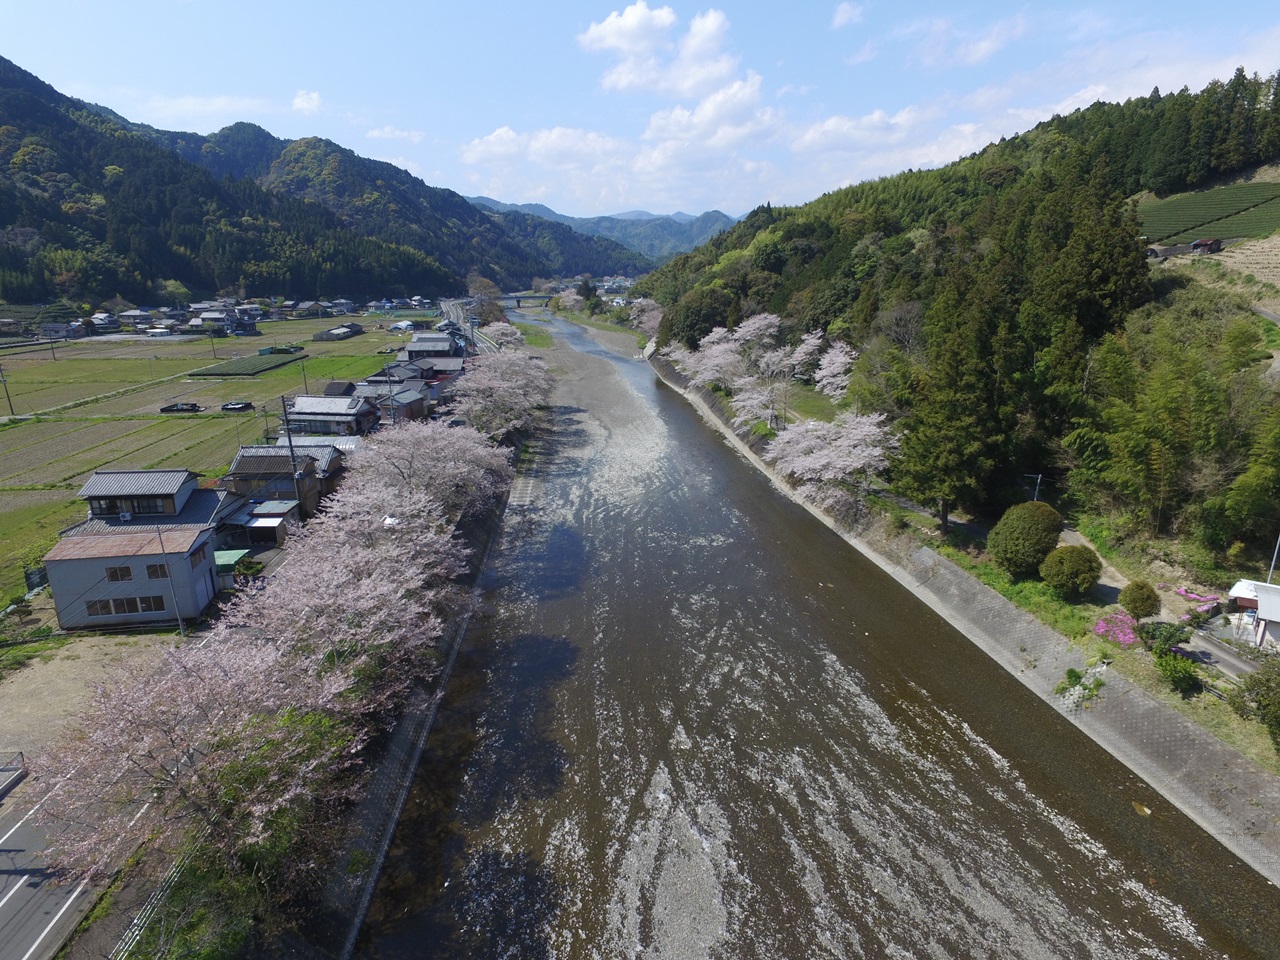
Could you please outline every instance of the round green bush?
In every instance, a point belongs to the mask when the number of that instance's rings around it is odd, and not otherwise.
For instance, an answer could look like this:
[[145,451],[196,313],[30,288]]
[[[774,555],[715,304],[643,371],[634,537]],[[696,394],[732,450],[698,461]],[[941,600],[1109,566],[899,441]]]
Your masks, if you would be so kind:
[[1137,620],[1152,616],[1158,613],[1161,607],[1161,600],[1155,588],[1148,582],[1144,580],[1133,580],[1120,590],[1118,600],[1121,607]]
[[987,549],[995,563],[1015,579],[1034,576],[1041,564],[1056,546],[1063,526],[1062,516],[1047,503],[1032,501],[1016,505],[1008,509],[988,535]]
[[1083,545],[1066,545],[1055,549],[1046,557],[1040,567],[1040,574],[1043,581],[1062,597],[1070,599],[1082,596],[1096,584],[1102,569],[1101,560],[1093,550]]

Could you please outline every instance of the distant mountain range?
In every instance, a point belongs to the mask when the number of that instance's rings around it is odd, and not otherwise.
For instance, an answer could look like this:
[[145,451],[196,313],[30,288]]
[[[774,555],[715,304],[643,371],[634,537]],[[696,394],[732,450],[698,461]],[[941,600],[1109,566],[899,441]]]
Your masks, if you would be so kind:
[[719,211],[710,211],[695,217],[682,212],[666,216],[637,211],[591,218],[577,218],[561,214],[542,204],[510,204],[482,196],[466,198],[477,206],[503,213],[518,212],[565,224],[580,233],[613,240],[658,262],[694,249],[735,224],[737,220]]
[[137,303],[161,304],[188,294],[196,297],[227,290],[244,296],[443,295],[463,291],[468,276],[481,276],[506,289],[526,289],[534,277],[643,273],[653,262],[608,237],[577,232],[567,224],[522,213],[483,211],[453,191],[429,186],[394,165],[361,157],[345,147],[316,137],[287,142],[252,124],[237,123],[209,136],[160,130],[131,122],[106,108],[70,98],[4,58],[0,58],[0,301],[35,304],[59,299],[95,303],[118,295]]

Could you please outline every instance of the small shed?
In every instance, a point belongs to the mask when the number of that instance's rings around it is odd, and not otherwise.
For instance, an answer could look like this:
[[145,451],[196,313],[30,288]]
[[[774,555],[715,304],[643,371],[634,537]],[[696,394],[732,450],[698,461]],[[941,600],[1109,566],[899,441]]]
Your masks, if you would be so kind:
[[1192,251],[1202,254],[1211,254],[1220,252],[1223,248],[1223,244],[1222,240],[1214,238],[1207,238],[1194,241],[1191,245]]

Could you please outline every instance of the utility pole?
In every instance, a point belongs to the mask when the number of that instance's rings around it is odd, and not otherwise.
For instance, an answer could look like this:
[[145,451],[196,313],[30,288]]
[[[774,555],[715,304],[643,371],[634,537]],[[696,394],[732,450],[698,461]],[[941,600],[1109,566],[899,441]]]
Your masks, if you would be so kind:
[[1042,474],[1024,474],[1025,477],[1029,478],[1034,476],[1036,479],[1036,484],[1033,496],[1033,501],[1038,501],[1038,494],[1041,482]]
[[185,626],[182,619],[179,603],[173,581],[174,571],[168,557],[163,541],[162,532],[159,526],[156,526],[156,533],[165,569],[168,576],[171,597],[174,604],[174,611],[177,618],[181,638],[185,641]]
[[290,426],[288,419],[288,412],[284,395],[281,395],[282,411],[282,422],[290,454],[292,479],[295,492],[295,497],[301,511],[302,501],[295,455]]
[[4,377],[2,366],[0,366],[0,384],[3,384],[5,396],[7,401],[11,417],[16,416],[8,389],[7,382],[7,378]]

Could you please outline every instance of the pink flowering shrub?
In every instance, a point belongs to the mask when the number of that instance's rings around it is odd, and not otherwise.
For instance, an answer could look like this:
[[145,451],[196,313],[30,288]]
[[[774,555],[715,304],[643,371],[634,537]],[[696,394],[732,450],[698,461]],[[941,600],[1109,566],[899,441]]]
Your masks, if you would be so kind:
[[1137,621],[1127,612],[1120,610],[1105,615],[1095,624],[1094,633],[1126,649],[1130,647],[1139,640]]

